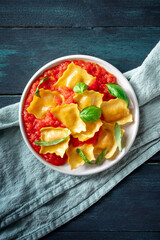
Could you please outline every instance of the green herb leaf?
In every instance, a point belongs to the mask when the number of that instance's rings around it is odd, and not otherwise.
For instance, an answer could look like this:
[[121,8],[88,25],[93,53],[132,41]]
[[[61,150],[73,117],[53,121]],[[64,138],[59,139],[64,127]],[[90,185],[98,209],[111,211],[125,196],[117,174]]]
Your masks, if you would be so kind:
[[120,151],[122,151],[122,147],[121,143],[122,139],[122,132],[120,126],[119,127],[118,123],[115,124],[114,132],[117,144]]
[[111,83],[107,83],[109,84],[106,84],[109,92],[110,94],[118,98],[123,99],[127,104],[127,108],[129,105],[129,99],[126,93],[119,85]]
[[90,106],[85,108],[80,112],[80,118],[85,122],[89,123],[96,122],[101,116],[102,111],[101,108],[94,106]]
[[73,91],[77,93],[83,93],[86,89],[87,91],[88,87],[85,83],[81,82],[78,83],[74,86]]
[[108,150],[106,147],[97,158],[95,164],[97,164],[97,165],[102,161],[106,154]]
[[58,139],[51,141],[47,142],[49,141],[35,141],[34,143],[39,146],[49,146],[56,145],[66,140],[70,134],[71,133],[69,130],[65,138]]
[[39,83],[35,92],[35,95],[38,97],[40,97],[39,91],[39,87],[41,83],[50,78],[48,77],[46,77],[42,79]]
[[89,161],[85,155],[81,150],[77,148],[76,151],[82,158],[86,163],[92,165],[93,163]]
[[81,150],[77,148],[76,151],[82,158],[86,163],[91,165],[96,164],[97,165],[102,161],[106,154],[108,149],[106,147],[97,158],[95,163],[90,162],[85,155]]

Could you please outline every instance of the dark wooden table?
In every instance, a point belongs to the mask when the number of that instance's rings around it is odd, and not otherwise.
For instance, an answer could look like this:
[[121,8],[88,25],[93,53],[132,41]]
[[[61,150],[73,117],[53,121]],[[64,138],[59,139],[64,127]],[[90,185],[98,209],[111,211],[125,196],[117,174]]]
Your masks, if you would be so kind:
[[[32,75],[42,66],[46,63],[58,57],[71,54],[87,54],[102,58],[114,65],[122,72],[127,71],[140,65],[147,55],[159,40],[160,36],[160,0],[137,0],[101,1],[85,0],[81,1],[57,0],[34,1],[0,0],[0,107],[19,101],[20,97],[25,85]],[[159,152],[131,174],[98,202],[93,206],[82,214],[60,228],[44,237],[45,240],[54,239],[102,239],[160,239],[160,152]]]

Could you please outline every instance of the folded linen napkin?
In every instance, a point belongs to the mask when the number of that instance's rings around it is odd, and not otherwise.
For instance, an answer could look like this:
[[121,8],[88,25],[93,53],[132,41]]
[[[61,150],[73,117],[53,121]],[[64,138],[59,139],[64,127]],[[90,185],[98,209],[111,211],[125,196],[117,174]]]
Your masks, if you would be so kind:
[[110,169],[96,175],[79,177],[66,175],[52,170],[37,160],[30,152],[23,140],[18,125],[18,111],[19,103],[0,109],[0,160],[1,158],[0,168],[0,239],[37,239],[45,235],[73,218],[89,207],[97,201],[125,177],[153,155],[160,150],[160,63],[160,44],[159,42],[140,67],[126,73],[125,74],[133,87],[137,95],[140,107],[140,125],[138,134],[133,146],[124,158]]

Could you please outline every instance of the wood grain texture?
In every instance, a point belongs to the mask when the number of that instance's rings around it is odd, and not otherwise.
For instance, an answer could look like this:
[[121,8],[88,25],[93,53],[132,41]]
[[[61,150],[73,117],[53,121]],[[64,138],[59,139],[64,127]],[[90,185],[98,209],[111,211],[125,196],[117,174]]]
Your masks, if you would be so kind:
[[54,240],[52,239],[61,240],[84,240],[125,240],[137,240],[135,239],[142,240],[159,240],[160,238],[160,233],[158,232],[83,232],[79,231],[81,232],[54,232],[51,234],[40,239],[43,240]]
[[5,96],[0,96],[0,108],[7,106],[11,104],[12,104],[16,103],[20,101],[20,96],[11,96],[3,95]]
[[[91,238],[97,231],[97,236],[113,236],[122,238],[127,239],[132,236],[132,233],[127,233],[133,231],[137,232],[146,232],[144,235],[147,239],[147,235],[149,240],[152,235],[151,233],[147,233],[147,231],[159,231],[160,227],[160,217],[159,213],[160,209],[160,179],[159,175],[160,169],[160,164],[145,164],[137,169],[131,174],[128,176],[113,189],[94,205],[83,213],[44,238],[45,240],[52,239],[58,239],[58,236],[67,236],[63,238],[68,240],[67,233],[69,237],[69,234],[76,237],[76,239],[82,239],[83,234],[78,236],[80,232],[88,232],[86,239],[93,239]],[[135,233],[136,239],[142,239],[144,233]],[[113,233],[104,233],[107,232],[115,232],[119,232],[119,236]],[[63,232],[64,235],[59,234],[55,232]],[[74,232],[78,234],[73,234],[69,232]],[[160,236],[158,233],[155,236]],[[125,234],[124,231],[128,231]]]
[[148,1],[146,0],[119,0],[115,1],[111,0],[106,1],[100,0],[77,0],[71,1],[65,0],[61,1],[57,0],[52,1],[48,0],[42,1],[12,0],[0,0],[0,18],[1,26],[39,26],[52,27],[59,26],[76,27],[85,26],[83,27],[91,26],[89,27],[96,26],[160,26],[159,18],[160,8],[160,2],[157,0]]
[[33,74],[41,67],[48,62],[59,57],[72,54],[87,54],[102,58],[115,66],[122,72],[124,72],[139,66],[159,40],[160,28],[141,28],[114,28],[72,29],[0,29],[0,52],[1,56],[0,61],[0,94],[21,94],[26,84]]

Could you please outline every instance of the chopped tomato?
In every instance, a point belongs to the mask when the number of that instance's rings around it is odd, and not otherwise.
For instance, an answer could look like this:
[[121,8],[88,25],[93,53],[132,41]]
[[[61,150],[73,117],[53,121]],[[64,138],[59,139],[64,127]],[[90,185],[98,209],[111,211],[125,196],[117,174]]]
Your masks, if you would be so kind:
[[[63,104],[61,98],[57,96],[55,100],[57,105],[75,103],[73,98],[75,94],[72,90],[66,87],[54,87],[54,85],[63,74],[67,68],[71,61],[65,61],[59,65],[47,70],[39,77],[33,82],[28,93],[24,103],[23,114],[22,113],[26,133],[29,141],[34,150],[39,154],[40,146],[35,145],[33,141],[40,140],[40,129],[44,127],[66,127],[62,123],[51,114],[49,109],[43,119],[36,119],[34,115],[28,113],[26,109],[28,108],[33,99],[37,87],[41,80],[45,77],[50,77],[46,80],[40,84],[39,89],[43,88],[47,90],[56,91],[60,92],[64,97],[64,101]],[[108,91],[106,84],[109,83],[116,83],[116,78],[112,74],[107,72],[104,68],[100,67],[98,64],[87,62],[80,60],[74,60],[73,62],[84,69],[90,74],[96,78],[90,84],[88,89],[98,91],[104,95],[103,100],[107,101],[113,98]],[[67,160],[67,155],[65,154],[63,158],[54,154],[49,153],[40,155],[48,162],[52,164],[57,166],[65,164]],[[95,144],[98,138],[100,130],[92,138],[84,142],[81,142],[76,138],[71,137],[70,143],[75,147],[80,146],[84,144]]]

